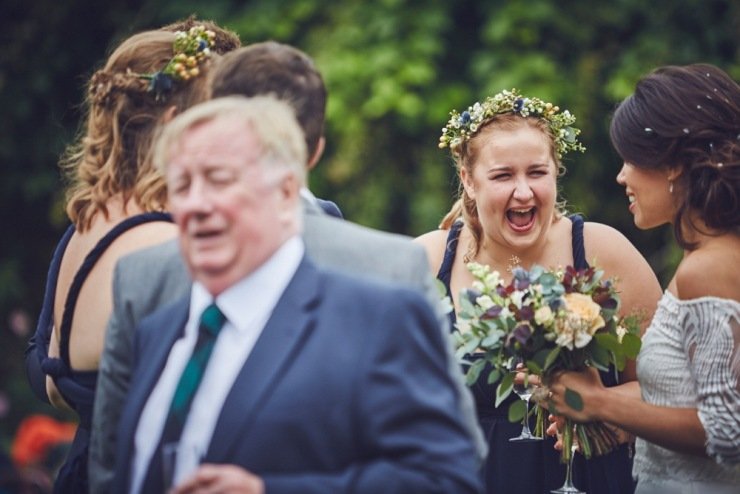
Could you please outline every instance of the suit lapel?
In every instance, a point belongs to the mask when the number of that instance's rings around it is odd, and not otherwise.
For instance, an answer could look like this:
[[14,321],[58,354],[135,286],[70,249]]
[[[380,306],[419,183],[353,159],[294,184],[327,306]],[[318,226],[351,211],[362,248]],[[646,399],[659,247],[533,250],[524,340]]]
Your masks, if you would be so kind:
[[[119,430],[124,432],[121,444],[125,449],[124,453],[119,452],[122,458],[126,458],[126,466],[122,473],[127,477],[134,446],[134,438],[143,409],[166,364],[171,349],[175,342],[183,333],[184,327],[187,321],[190,296],[188,294],[169,308],[161,311],[142,322],[142,327],[150,328],[145,334],[137,335],[137,342],[135,354],[139,356],[139,362],[132,377],[130,393],[126,401],[126,408],[121,417],[122,424]],[[139,342],[138,337],[146,338]]]
[[228,460],[230,452],[237,442],[241,443],[253,421],[256,413],[268,398],[271,391],[278,383],[279,378],[292,363],[301,347],[304,340],[308,338],[315,323],[315,314],[319,299],[319,276],[314,266],[304,257],[296,273],[283,294],[245,363],[238,375],[221,411],[206,457],[208,461],[220,462]]

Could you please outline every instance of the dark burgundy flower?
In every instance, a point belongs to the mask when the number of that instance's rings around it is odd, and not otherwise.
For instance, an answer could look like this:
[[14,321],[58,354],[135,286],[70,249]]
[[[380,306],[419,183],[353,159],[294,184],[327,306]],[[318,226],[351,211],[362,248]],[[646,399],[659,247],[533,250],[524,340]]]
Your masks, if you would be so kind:
[[503,309],[503,308],[497,305],[494,305],[483,313],[480,317],[481,320],[492,319],[499,317]]
[[522,324],[517,326],[512,333],[513,337],[517,341],[522,345],[526,345],[528,341],[532,334],[531,327],[527,324]]
[[534,318],[534,311],[531,306],[525,306],[520,309],[518,309],[515,313],[517,320],[524,321],[532,321]]

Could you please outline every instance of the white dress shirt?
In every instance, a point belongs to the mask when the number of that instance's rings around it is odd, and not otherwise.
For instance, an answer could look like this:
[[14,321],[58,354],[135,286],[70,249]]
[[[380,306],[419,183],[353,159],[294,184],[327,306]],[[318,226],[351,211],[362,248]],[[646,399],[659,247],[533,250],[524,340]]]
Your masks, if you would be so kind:
[[[287,286],[297,270],[305,249],[302,239],[297,236],[285,242],[270,259],[254,272],[220,294],[214,301],[226,317],[226,322],[219,334],[200,385],[195,395],[178,445],[173,446],[177,451],[174,461],[174,486],[194,472],[207,450],[220,413],[229,391]],[[172,399],[181,375],[193,351],[197,338],[200,315],[214,299],[202,285],[195,281],[191,291],[190,310],[183,337],[176,341],[171,350],[166,365],[143,410],[134,438],[134,457],[132,463],[132,480],[130,493],[134,494],[140,491],[150,462],[161,436]]]

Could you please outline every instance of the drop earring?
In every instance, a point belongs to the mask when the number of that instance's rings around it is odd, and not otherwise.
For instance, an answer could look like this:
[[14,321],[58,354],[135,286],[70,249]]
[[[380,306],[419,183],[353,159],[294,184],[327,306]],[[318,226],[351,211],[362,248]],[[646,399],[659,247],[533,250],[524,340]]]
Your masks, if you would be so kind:
[[669,185],[668,190],[670,194],[673,194],[673,181],[669,180]]

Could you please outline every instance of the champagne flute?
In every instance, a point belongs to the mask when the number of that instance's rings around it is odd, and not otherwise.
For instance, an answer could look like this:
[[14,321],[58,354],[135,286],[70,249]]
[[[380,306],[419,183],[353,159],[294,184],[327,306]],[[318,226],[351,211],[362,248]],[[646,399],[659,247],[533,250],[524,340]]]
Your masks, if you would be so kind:
[[544,439],[536,436],[531,432],[529,425],[529,411],[530,399],[536,386],[530,380],[528,375],[525,375],[524,380],[519,382],[516,378],[516,374],[521,373],[525,373],[524,369],[519,370],[515,369],[517,364],[513,364],[514,370],[510,371],[514,373],[513,390],[519,397],[521,399],[525,401],[525,412],[523,420],[522,430],[519,436],[508,439],[513,442],[520,441],[539,441]]
[[573,439],[571,445],[571,454],[566,469],[566,475],[564,483],[560,488],[549,491],[553,494],[586,494],[585,492],[580,490],[573,484],[572,477],[572,467],[575,454],[578,448],[578,444],[575,436],[575,430],[573,433]]
[[162,459],[162,463],[163,485],[166,493],[175,485],[175,475],[177,464],[178,451],[180,447],[179,442],[171,442],[163,444],[161,449]]
[[[180,442],[170,442],[162,445],[162,469],[165,492],[168,492],[182,481],[202,462],[202,454],[194,444],[184,444]],[[182,471],[183,467],[186,470]]]

